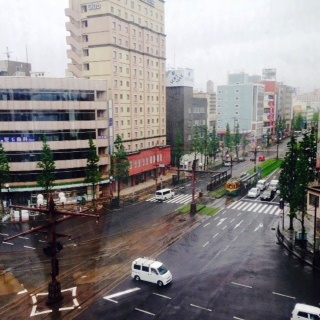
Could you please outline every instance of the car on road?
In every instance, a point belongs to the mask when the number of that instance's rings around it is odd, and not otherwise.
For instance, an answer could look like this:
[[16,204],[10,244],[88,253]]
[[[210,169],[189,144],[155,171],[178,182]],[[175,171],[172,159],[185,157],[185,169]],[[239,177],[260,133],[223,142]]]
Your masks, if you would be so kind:
[[269,189],[268,189],[264,191],[263,192],[260,197],[261,200],[265,201],[269,201],[273,199],[275,192]]
[[269,189],[274,190],[272,191],[277,191],[279,186],[279,180],[271,180],[270,184],[269,185]]
[[258,180],[256,187],[261,191],[265,190],[266,189],[268,185],[266,180],[262,179],[260,180]]
[[305,319],[320,320],[320,308],[313,306],[308,305],[299,303],[297,303],[294,308],[291,314],[291,320],[296,320],[301,319],[299,320]]
[[262,162],[266,160],[265,157],[266,156],[260,156],[258,159],[258,161]]
[[259,188],[251,188],[248,193],[248,197],[252,198],[256,198],[260,195],[260,191]]

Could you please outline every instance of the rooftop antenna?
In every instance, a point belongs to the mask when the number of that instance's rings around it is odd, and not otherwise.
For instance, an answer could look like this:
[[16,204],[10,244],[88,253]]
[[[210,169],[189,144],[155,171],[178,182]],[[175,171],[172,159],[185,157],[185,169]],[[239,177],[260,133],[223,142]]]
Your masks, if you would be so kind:
[[12,51],[9,51],[8,47],[6,47],[6,52],[2,53],[5,54],[6,54],[7,58],[7,60],[10,60],[10,53],[12,53]]

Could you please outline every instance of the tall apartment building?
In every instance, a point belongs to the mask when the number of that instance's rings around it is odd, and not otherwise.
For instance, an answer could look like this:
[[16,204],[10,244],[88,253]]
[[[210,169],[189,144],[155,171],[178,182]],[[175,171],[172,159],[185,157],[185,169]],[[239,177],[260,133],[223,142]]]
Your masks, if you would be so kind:
[[165,72],[166,44],[164,30],[164,0],[105,0],[93,2],[83,2],[83,0],[69,0],[69,8],[65,11],[70,20],[66,24],[66,28],[70,33],[66,40],[70,47],[67,53],[71,61],[67,69],[73,76],[93,79],[106,79],[108,84],[108,95],[112,109],[110,124],[115,136],[119,134],[122,138],[127,152],[133,157],[137,167],[132,167],[130,171],[132,178],[131,185],[154,176],[154,171],[157,164],[166,165],[170,163],[170,153],[166,145],[166,125]]
[[41,159],[43,141],[45,135],[53,155],[56,165],[54,190],[79,195],[92,195],[91,187],[84,184],[89,146],[89,138],[93,139],[100,158],[99,166],[102,177],[100,192],[108,194],[108,187],[107,170],[109,166],[109,158],[104,155],[108,152],[109,141],[106,126],[108,119],[106,80],[73,79],[67,78],[19,77],[0,77],[0,140],[8,157],[10,168],[11,180],[7,182],[10,186],[12,202],[26,205],[32,196],[41,193],[41,189],[37,184],[38,177],[40,170],[36,165]]
[[250,135],[251,141],[257,141],[262,138],[263,130],[263,108],[264,86],[263,84],[251,82],[250,77],[245,73],[228,74],[228,85],[221,85],[217,87],[217,133],[223,135],[225,134],[227,125],[228,123],[232,133],[233,133],[237,124],[239,124],[240,133],[245,133]]

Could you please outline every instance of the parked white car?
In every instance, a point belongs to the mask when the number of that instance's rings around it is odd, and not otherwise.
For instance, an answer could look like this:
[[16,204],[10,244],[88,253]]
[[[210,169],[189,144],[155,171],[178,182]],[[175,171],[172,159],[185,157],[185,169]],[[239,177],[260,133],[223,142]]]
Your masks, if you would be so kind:
[[262,179],[261,181],[260,179],[257,183],[256,187],[260,189],[260,191],[261,191],[265,190],[268,185],[266,180]]
[[260,194],[260,189],[255,187],[256,188],[251,188],[248,193],[248,197],[253,198],[257,198]]

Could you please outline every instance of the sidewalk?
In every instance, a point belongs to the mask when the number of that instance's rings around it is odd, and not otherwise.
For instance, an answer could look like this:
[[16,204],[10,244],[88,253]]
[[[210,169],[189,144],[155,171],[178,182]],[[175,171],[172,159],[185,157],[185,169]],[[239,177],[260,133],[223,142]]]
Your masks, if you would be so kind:
[[[288,215],[289,211],[289,207],[285,207],[284,214],[284,229],[283,226],[283,218],[279,223],[277,233],[278,239],[286,249],[312,267],[320,270],[320,260],[319,245],[314,253],[314,213],[310,211],[306,215],[304,219],[304,224],[307,241],[299,240],[300,234],[302,230],[301,222],[297,219],[293,219],[293,226],[294,230],[288,230],[290,225],[290,219]],[[319,238],[319,230],[317,227],[317,233],[316,237]]]

